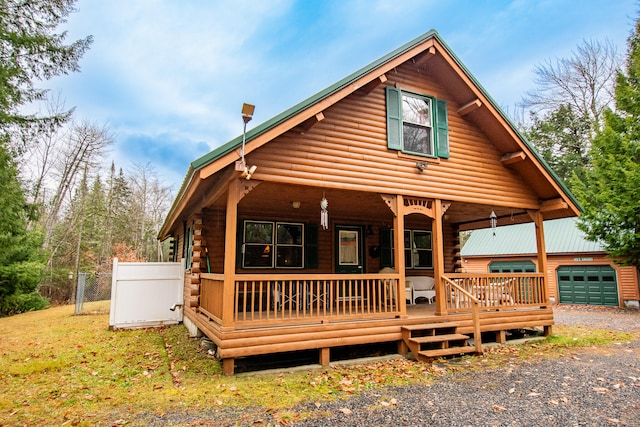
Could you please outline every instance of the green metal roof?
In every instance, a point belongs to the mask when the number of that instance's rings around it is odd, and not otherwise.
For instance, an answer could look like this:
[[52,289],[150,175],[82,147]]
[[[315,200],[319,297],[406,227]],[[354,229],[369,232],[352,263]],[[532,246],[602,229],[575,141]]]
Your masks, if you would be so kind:
[[[444,44],[437,34],[436,30],[431,30],[409,42],[330,86],[306,99],[250,130],[246,134],[246,141],[247,143],[258,136],[301,112],[330,95],[340,90],[385,63],[429,39],[435,37]],[[228,153],[241,147],[242,143],[242,134],[234,139],[226,143],[192,162],[191,166],[195,171]]]
[[[533,254],[537,253],[535,227],[533,223],[520,224],[497,227],[494,236],[492,228],[474,230],[461,250],[461,256],[496,256]],[[587,241],[585,234],[577,227],[578,218],[564,218],[553,220],[544,221],[544,230],[546,249],[547,253],[570,253],[605,252],[604,247],[598,242]]]

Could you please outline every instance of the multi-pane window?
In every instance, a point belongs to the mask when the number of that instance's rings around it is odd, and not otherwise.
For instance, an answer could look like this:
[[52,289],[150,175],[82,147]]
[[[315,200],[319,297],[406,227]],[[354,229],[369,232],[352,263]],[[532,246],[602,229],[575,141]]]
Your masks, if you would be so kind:
[[[433,260],[432,235],[431,231],[421,230],[413,230],[407,229],[404,233],[404,242],[405,264],[405,269],[433,269]],[[386,232],[381,232],[381,237],[384,237],[384,242],[381,243],[383,253],[381,265],[394,267],[394,254],[395,250],[394,243],[393,230],[385,228]]]
[[431,98],[414,96],[402,93],[402,103],[403,151],[420,154],[429,155],[434,155],[433,138],[432,111]]
[[[413,230],[405,231],[405,248],[410,248],[405,250],[405,264],[407,268],[419,269],[424,268],[429,269],[433,268],[432,238],[430,231]],[[410,234],[410,238],[409,242],[410,246],[407,246],[407,234]]]
[[243,258],[242,266],[246,268],[302,268],[304,257],[304,228],[303,224],[265,221],[244,221]]

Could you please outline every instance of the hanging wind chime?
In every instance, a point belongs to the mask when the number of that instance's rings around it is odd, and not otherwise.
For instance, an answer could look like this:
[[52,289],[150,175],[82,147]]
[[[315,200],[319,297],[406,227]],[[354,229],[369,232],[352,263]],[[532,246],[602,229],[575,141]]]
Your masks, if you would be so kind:
[[323,229],[327,230],[329,226],[328,207],[328,201],[323,192],[323,197],[320,202],[321,211],[320,218],[320,223]]
[[493,236],[497,236],[496,235],[497,217],[493,209],[490,215],[490,221],[491,227],[493,231]]

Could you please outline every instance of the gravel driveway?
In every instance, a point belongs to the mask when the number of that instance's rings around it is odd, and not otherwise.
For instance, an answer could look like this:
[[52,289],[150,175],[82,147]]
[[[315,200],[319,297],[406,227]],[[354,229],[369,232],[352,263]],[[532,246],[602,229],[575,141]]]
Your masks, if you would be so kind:
[[[461,371],[445,374],[432,384],[380,389],[364,393],[349,399],[323,403],[318,407],[313,403],[291,410],[311,414],[307,419],[286,425],[294,426],[468,426],[640,426],[640,340],[601,348],[578,349],[558,359],[517,360],[495,369]],[[623,331],[640,331],[640,310],[628,310],[613,308],[591,308],[571,306],[554,307],[556,325],[575,325]],[[177,423],[183,425],[241,426],[276,425],[270,414],[246,412],[241,414],[223,413],[177,414],[165,416],[162,420],[145,420],[148,425],[165,425]]]
[[[413,426],[417,425],[450,426],[640,426],[640,341],[636,341],[599,349],[580,349],[560,359],[519,361],[504,366],[499,370],[487,370],[480,372],[460,372],[444,376],[431,386],[417,385],[367,393],[345,402],[330,402],[317,410],[331,411],[332,416],[298,422],[295,426]],[[563,306],[554,309],[556,325],[575,325],[623,331],[640,331],[640,311],[611,308],[594,308]],[[396,404],[390,407],[382,407],[380,402],[389,402],[392,398]],[[304,408],[312,411],[314,406]]]

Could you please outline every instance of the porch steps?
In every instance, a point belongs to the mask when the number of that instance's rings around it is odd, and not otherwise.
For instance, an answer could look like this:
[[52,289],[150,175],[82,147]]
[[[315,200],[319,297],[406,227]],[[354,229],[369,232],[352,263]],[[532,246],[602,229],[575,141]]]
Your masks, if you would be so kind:
[[441,323],[421,324],[402,326],[402,334],[403,340],[417,359],[423,361],[429,361],[435,358],[447,356],[458,355],[475,352],[475,347],[468,345],[469,336],[457,332],[458,325],[453,322],[445,322]]

